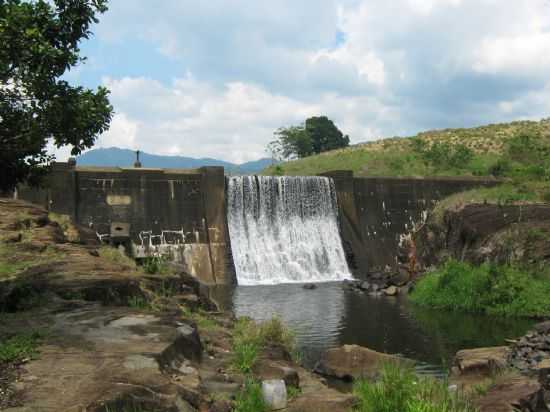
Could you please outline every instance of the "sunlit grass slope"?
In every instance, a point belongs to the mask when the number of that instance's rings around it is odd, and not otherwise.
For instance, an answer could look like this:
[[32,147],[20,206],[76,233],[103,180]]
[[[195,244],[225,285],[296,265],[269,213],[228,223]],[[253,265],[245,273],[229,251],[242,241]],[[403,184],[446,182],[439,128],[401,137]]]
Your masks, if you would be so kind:
[[[391,138],[360,144],[310,157],[287,162],[265,169],[262,174],[313,175],[332,170],[353,170],[356,176],[481,176],[496,175],[503,178],[514,173],[509,173],[521,159],[510,158],[511,144],[518,144],[518,139],[523,136],[529,136],[538,147],[547,148],[546,155],[550,150],[550,118],[540,121],[520,121],[504,124],[497,124],[467,129],[449,129],[424,132],[412,137],[398,138]],[[550,165],[547,159],[546,164],[549,170],[530,171],[536,176],[531,180],[539,180],[546,173],[550,173]]]

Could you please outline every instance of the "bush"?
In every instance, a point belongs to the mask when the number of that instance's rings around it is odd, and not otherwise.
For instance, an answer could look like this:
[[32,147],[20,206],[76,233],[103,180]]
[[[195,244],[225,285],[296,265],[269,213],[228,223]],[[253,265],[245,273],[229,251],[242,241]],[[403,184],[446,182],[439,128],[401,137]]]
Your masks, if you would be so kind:
[[411,296],[412,301],[418,304],[435,308],[508,316],[550,316],[550,281],[538,278],[528,272],[512,266],[485,264],[476,267],[463,262],[450,260],[434,272],[429,273],[418,282]]
[[360,412],[474,412],[475,408],[459,393],[451,393],[448,388],[448,383],[431,378],[418,378],[412,369],[402,368],[394,364],[388,364],[383,367],[380,378],[375,384],[365,379],[354,382],[354,393],[358,399],[358,404],[354,410]]

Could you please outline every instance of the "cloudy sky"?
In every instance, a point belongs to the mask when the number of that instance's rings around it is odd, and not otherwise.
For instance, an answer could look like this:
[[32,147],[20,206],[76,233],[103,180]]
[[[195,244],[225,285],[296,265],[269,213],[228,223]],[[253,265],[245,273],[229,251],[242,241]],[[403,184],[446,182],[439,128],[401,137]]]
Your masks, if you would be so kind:
[[99,138],[98,145],[104,147],[117,146],[161,154],[177,154],[196,157],[211,157],[240,162],[266,157],[265,147],[278,127],[298,124],[311,115],[328,115],[354,143],[395,135],[410,135],[426,129],[471,126],[518,119],[538,119],[550,116],[550,0],[205,0],[112,0],[109,9],[94,28],[95,36],[81,46],[89,61],[70,72],[67,77],[72,82],[94,87],[105,84],[111,91],[111,100],[116,111],[110,131]]

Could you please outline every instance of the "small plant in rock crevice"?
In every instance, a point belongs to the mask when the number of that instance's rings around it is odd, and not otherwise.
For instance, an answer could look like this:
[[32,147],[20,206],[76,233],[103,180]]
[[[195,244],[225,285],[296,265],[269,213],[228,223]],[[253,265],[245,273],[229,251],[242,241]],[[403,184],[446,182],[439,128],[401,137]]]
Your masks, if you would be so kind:
[[256,361],[258,355],[262,349],[271,345],[279,345],[283,347],[290,353],[295,353],[295,339],[294,335],[282,322],[279,318],[273,318],[270,320],[258,323],[249,318],[239,318],[236,323],[233,332],[233,351],[234,353],[233,366],[237,369],[244,373],[249,373]]
[[33,357],[38,354],[37,347],[42,339],[43,338],[43,334],[39,332],[33,332],[29,334],[18,334],[9,338],[4,341],[0,342],[0,363],[11,362],[17,361],[27,357]]

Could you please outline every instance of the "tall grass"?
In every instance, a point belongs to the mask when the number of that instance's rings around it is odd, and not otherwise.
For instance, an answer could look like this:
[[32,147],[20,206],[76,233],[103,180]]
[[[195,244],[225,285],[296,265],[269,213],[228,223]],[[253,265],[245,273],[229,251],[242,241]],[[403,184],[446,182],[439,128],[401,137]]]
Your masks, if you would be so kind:
[[263,398],[261,387],[259,383],[251,379],[246,380],[243,390],[237,394],[234,408],[234,412],[267,412],[268,407]]
[[511,266],[503,265],[484,264],[480,266],[474,266],[467,263],[449,260],[440,268],[425,275],[417,284],[411,295],[412,301],[420,305],[442,309],[507,316],[516,316],[535,317],[550,316],[550,279],[538,277],[525,270]]
[[476,410],[461,393],[449,391],[447,382],[426,377],[422,378],[415,375],[413,369],[403,368],[393,364],[385,364],[382,369],[380,379],[374,383],[367,380],[357,380],[354,385],[354,393],[358,399],[358,405],[354,408],[354,412],[475,412]]

